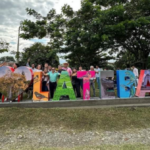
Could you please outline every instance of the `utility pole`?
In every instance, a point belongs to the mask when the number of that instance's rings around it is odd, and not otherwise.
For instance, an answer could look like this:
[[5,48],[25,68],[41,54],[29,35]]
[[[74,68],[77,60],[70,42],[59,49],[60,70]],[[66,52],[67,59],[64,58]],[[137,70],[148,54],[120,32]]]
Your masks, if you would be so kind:
[[17,52],[16,56],[17,58],[17,62],[19,62],[19,42],[20,38],[19,40],[20,31],[20,27],[19,25],[18,32],[18,39],[17,48]]

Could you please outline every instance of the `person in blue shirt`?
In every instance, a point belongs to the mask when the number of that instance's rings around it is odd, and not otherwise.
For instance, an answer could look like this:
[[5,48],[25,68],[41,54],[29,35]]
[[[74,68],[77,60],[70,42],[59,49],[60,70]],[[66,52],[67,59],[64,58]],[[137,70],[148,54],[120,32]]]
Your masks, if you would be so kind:
[[49,76],[50,84],[50,90],[51,98],[53,98],[55,90],[56,90],[57,84],[57,80],[59,75],[58,71],[57,73],[54,67],[53,67],[50,73],[49,71],[46,75],[44,72],[44,76]]

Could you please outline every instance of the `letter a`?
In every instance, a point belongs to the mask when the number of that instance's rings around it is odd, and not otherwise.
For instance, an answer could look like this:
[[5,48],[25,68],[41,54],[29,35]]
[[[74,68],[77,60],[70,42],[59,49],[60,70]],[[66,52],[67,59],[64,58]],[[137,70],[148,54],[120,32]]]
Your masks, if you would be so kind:
[[146,93],[149,93],[150,91],[150,71],[148,70],[141,70],[139,80],[137,89],[136,94],[136,96],[141,97],[145,97]]
[[53,101],[59,101],[62,95],[63,96],[69,96],[69,99],[72,100],[76,100],[76,98],[72,85],[70,77],[67,71],[62,71],[60,78],[58,82],[57,88],[55,93],[54,96]]

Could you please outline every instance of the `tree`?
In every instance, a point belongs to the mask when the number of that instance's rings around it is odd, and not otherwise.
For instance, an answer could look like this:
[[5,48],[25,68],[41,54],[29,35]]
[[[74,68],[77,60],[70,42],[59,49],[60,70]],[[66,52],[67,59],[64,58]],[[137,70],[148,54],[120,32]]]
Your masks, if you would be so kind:
[[150,69],[150,55],[148,58],[147,65],[147,69]]
[[26,65],[28,59],[30,58],[30,62],[36,64],[34,65],[42,64],[43,67],[44,65],[44,63],[48,63],[53,66],[56,67],[57,67],[59,63],[59,59],[57,55],[56,56],[56,51],[54,51],[48,46],[43,45],[40,43],[36,43],[34,44],[30,47],[24,49],[21,55],[21,58],[20,65]]
[[[147,62],[146,64],[150,51],[150,5],[149,0],[128,0],[123,2],[117,1],[114,6],[110,6],[111,3],[110,4],[106,3],[107,9],[102,10],[102,17],[99,18],[99,21],[104,23],[103,32],[107,40],[106,45],[111,48],[109,48],[110,50],[110,54],[112,54],[115,52],[120,52],[120,50],[126,53],[127,51],[131,54],[136,58],[134,63],[136,64],[140,62],[140,64],[144,70],[147,66]],[[113,2],[115,0],[111,0],[107,2]],[[93,1],[93,3],[98,1],[94,0]],[[101,6],[100,2],[97,5]]]
[[4,40],[0,38],[0,53],[7,52],[9,48],[9,43],[8,43]]
[[14,62],[15,61],[14,57],[10,56],[3,56],[5,57],[1,57],[0,60],[1,61],[13,61]]
[[46,17],[43,17],[35,11],[31,9],[27,9],[27,13],[36,17],[38,21],[34,22],[28,20],[24,20],[21,25],[22,25],[22,32],[21,37],[27,39],[35,37],[43,38],[47,35],[51,38],[49,44],[52,49],[57,50],[61,53],[67,54],[66,58],[72,63],[73,61],[77,65],[83,65],[87,67],[91,64],[97,64],[101,66],[101,62],[105,62],[108,60],[113,58],[113,53],[120,53],[121,50],[124,53],[128,52],[136,57],[135,64],[140,63],[140,64],[144,70],[147,64],[147,60],[150,52],[150,5],[149,0],[86,0],[82,0],[81,9],[75,12],[70,6],[66,5],[62,7],[62,13],[58,15],[55,10],[51,10]]
[[59,52],[59,53],[63,53],[67,54],[65,58],[69,61],[71,65],[76,66],[82,65],[83,67],[87,68],[91,65],[98,65],[101,67],[105,66],[107,61],[113,58],[112,56],[108,56],[107,53],[106,49],[100,47],[103,47],[102,43],[104,39],[99,33],[97,33],[99,26],[97,28],[95,27],[92,28],[93,18],[97,15],[96,12],[100,9],[95,7],[90,4],[87,7],[82,9],[77,12],[74,12],[70,6],[66,5],[62,8],[62,14],[57,15],[54,9],[50,10],[50,11],[46,17],[43,17],[35,11],[31,9],[27,9],[27,13],[36,17],[38,21],[34,22],[33,22],[29,20],[24,20],[21,25],[22,32],[23,31],[24,31],[20,36],[25,39],[33,38],[35,37],[42,38],[46,36],[50,36],[50,40],[49,44],[52,49]]
[[136,65],[134,66],[139,67],[139,65],[134,63],[136,62],[136,60],[135,56],[131,53],[129,51],[123,52],[122,51],[117,55],[115,65],[116,70],[118,68],[123,69],[128,68],[129,65],[131,67],[132,65]]

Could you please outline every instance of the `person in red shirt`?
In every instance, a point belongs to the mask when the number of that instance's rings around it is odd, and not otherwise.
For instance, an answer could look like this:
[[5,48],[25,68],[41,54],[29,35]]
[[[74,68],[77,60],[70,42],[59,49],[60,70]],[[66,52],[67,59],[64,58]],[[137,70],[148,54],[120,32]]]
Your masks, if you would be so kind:
[[14,70],[18,68],[19,66],[19,64],[18,63],[14,63],[13,67],[14,69]]

